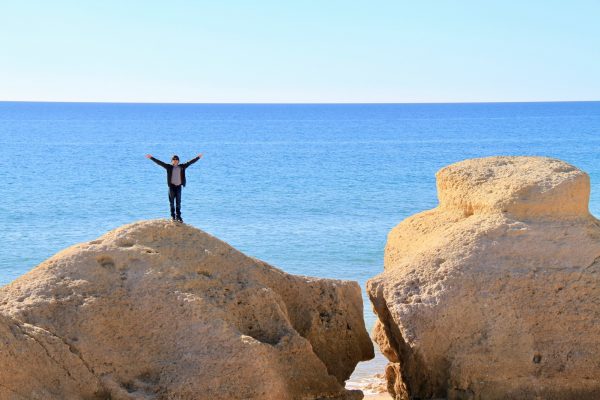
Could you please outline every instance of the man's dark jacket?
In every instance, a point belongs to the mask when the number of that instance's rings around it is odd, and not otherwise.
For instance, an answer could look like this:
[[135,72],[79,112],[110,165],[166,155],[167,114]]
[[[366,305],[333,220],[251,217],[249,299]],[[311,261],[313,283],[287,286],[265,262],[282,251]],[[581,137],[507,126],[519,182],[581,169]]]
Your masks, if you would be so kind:
[[[150,159],[167,170],[167,184],[170,186],[175,186],[171,184],[171,178],[173,169],[173,165],[165,163],[153,157],[150,158]],[[186,186],[186,181],[185,172],[186,168],[198,161],[200,157],[196,157],[184,163],[179,165],[181,173],[181,178],[182,186]]]

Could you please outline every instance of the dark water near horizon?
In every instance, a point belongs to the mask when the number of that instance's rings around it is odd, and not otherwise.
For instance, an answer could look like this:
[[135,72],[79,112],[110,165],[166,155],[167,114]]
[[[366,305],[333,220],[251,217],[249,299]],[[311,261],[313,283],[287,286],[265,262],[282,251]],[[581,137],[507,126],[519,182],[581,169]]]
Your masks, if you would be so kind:
[[[540,155],[560,158],[590,173],[592,184],[590,211],[600,216],[600,102],[534,103],[259,105],[59,103],[22,103],[0,102],[0,175],[2,186],[0,209],[0,285],[8,283],[58,251],[73,244],[94,239],[106,231],[136,220],[169,217],[165,171],[144,157],[147,152],[167,162],[174,153],[184,161],[201,152],[206,156],[187,171],[188,185],[183,189],[182,214],[185,221],[214,235],[246,253],[262,259],[290,273],[357,280],[363,288],[367,279],[382,271],[383,250],[388,231],[406,217],[437,205],[434,173],[443,166],[467,158],[495,155]],[[365,296],[365,317],[369,329],[375,320]]]

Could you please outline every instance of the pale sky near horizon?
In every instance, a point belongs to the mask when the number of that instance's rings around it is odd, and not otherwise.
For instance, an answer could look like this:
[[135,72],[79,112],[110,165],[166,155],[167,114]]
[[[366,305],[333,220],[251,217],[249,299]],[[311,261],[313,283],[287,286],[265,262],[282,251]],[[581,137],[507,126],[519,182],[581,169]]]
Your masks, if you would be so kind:
[[600,100],[600,0],[464,1],[335,1],[158,1],[34,1],[0,1],[0,101],[219,102],[435,102]]

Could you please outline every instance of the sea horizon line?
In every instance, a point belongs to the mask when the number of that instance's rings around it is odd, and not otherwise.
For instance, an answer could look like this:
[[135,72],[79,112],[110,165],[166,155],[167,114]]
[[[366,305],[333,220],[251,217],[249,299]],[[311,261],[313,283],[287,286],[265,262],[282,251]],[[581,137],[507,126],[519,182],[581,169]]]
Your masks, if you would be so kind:
[[40,101],[36,100],[0,100],[0,104],[14,103],[47,104],[121,104],[144,105],[442,105],[475,104],[540,104],[563,103],[600,103],[600,100],[561,100],[519,101],[461,101],[439,102],[146,102],[124,101],[52,101],[44,100]]

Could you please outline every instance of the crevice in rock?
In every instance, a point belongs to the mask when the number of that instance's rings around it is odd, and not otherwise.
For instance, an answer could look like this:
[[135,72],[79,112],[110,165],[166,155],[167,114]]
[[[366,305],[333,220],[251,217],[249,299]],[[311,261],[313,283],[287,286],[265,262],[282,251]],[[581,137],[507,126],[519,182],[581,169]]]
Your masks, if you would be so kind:
[[[53,332],[46,329],[44,331],[57,339],[74,355],[78,358],[91,375],[97,379],[98,384],[102,390],[106,391],[106,388],[102,387],[101,381],[90,366],[84,359],[81,354],[79,350],[75,348],[64,339]],[[66,373],[69,378],[76,382],[78,381],[73,377],[68,369],[61,363],[52,356],[46,346],[34,336],[24,330],[19,324],[15,324],[22,333],[27,336],[31,338],[43,348],[48,357],[63,369]],[[111,399],[100,394],[98,398],[107,399]]]
[[585,270],[592,267],[596,264],[600,262],[600,255],[596,257],[590,264],[583,268],[583,270]]
[[[392,360],[386,369],[386,377],[388,381],[388,390],[393,397],[397,399],[426,398],[444,398],[446,394],[446,383],[449,377],[445,374],[441,376],[433,376],[418,353],[415,353],[405,340],[390,312],[383,294],[383,286],[377,285],[369,290],[369,296],[379,320],[383,327],[383,331],[391,349],[395,354],[398,360]],[[389,376],[392,372],[394,376]]]
[[64,365],[53,357],[50,353],[50,352],[44,344],[33,335],[26,331],[21,325],[17,324],[16,325],[22,334],[34,340],[45,352],[49,359],[50,359],[60,367],[66,373],[68,377],[75,381],[70,372]]
[[90,366],[84,359],[82,356],[80,351],[65,340],[61,337],[58,336],[53,333],[50,334],[52,334],[63,342],[67,347],[72,354],[79,358],[79,359],[86,368],[90,373],[91,374],[97,378],[98,378],[95,374],[93,370]]

